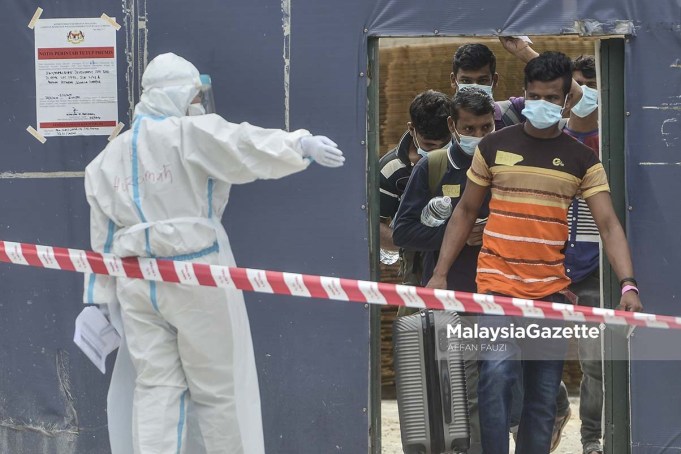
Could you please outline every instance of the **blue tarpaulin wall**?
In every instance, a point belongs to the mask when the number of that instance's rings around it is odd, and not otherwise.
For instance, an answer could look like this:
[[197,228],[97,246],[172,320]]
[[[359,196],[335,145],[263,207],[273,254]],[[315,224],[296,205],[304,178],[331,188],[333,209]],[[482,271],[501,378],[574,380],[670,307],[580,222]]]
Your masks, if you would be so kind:
[[[626,44],[626,160],[627,230],[647,311],[679,315],[675,300],[680,289],[681,247],[679,235],[681,179],[681,127],[678,122],[681,69],[681,8],[678,0],[639,1],[635,0],[431,0],[426,2],[362,0],[323,2],[315,0],[247,0],[190,2],[174,0],[65,0],[41,3],[35,0],[6,0],[0,28],[3,64],[0,133],[4,144],[0,159],[0,239],[83,248],[89,245],[88,214],[81,178],[62,173],[80,171],[106,145],[106,137],[51,138],[43,146],[24,130],[35,122],[34,32],[26,27],[37,6],[45,8],[42,18],[115,16],[124,27],[117,33],[120,120],[129,125],[128,111],[138,92],[139,74],[146,59],[171,50],[193,61],[201,72],[212,74],[218,112],[230,120],[278,128],[303,128],[332,137],[348,155],[345,167],[338,171],[315,167],[281,181],[264,181],[234,188],[224,220],[239,264],[244,266],[355,278],[369,278],[367,187],[367,45],[369,37],[459,35],[553,35],[578,32],[631,35]],[[266,446],[270,453],[367,453],[369,442],[369,310],[362,305],[251,294],[247,295],[262,391]],[[81,307],[81,278],[73,273],[0,265],[0,403],[0,452],[23,453],[53,452],[108,453],[105,406],[108,378],[92,367],[71,341],[74,319]],[[633,453],[655,453],[681,449],[680,409],[681,389],[678,363],[633,362],[631,372]],[[646,333],[633,339],[632,355],[646,355]]]

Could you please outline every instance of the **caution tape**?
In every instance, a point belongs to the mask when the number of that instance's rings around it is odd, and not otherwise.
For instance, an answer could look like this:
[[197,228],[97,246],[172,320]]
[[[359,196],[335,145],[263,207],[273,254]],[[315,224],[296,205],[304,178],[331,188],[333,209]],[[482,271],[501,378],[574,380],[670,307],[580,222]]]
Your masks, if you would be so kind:
[[90,251],[4,241],[0,241],[0,261],[21,265],[45,268],[183,284],[193,286],[205,286],[264,293],[383,305],[403,306],[420,309],[425,308],[491,315],[521,316],[529,318],[601,323],[612,325],[624,325],[668,329],[681,329],[681,317],[650,314],[506,297],[408,286],[324,276],[311,275],[148,258],[121,258],[111,254],[101,254]]

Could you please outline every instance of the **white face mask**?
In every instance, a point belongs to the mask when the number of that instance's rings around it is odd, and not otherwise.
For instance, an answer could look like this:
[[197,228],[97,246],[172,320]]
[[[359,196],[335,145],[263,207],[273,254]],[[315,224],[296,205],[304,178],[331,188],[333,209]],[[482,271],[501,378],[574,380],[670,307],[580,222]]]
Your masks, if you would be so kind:
[[188,106],[187,114],[188,116],[192,116],[205,115],[206,111],[204,107],[201,103],[193,103]]
[[483,137],[466,136],[461,134],[457,130],[458,139],[457,141],[460,147],[466,155],[471,156],[475,153],[476,148]]
[[585,85],[581,85],[583,95],[577,104],[571,108],[571,112],[577,116],[583,118],[589,115],[597,109],[598,105],[598,90],[589,87]]
[[563,106],[557,105],[544,100],[525,100],[525,107],[521,112],[534,127],[538,129],[546,129],[556,124],[561,120],[563,110],[567,101],[567,95],[566,95]]
[[493,95],[493,85],[468,84],[458,83],[457,81],[457,85],[459,89],[470,87],[479,89],[483,91],[489,95],[491,98]]

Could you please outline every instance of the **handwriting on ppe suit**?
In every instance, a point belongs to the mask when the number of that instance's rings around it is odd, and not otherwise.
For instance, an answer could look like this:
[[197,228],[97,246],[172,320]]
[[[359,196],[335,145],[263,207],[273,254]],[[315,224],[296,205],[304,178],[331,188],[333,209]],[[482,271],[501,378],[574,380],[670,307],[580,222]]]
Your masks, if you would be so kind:
[[[159,171],[153,171],[147,170],[137,177],[137,184],[140,185],[150,184],[173,183],[173,174],[170,165],[164,164]],[[113,186],[114,191],[127,193],[131,191],[132,186],[134,182],[134,178],[132,176],[126,177],[121,177],[117,176],[114,177]]]

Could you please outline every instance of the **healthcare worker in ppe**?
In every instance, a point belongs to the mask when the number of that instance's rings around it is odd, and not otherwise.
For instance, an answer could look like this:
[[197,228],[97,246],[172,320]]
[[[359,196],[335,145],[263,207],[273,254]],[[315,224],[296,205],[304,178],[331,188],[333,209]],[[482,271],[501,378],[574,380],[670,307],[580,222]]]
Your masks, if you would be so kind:
[[[111,323],[120,335],[121,339],[111,377],[107,398],[107,423],[111,450],[111,454],[129,454],[133,452],[132,429],[133,400],[136,375],[125,340],[120,304],[115,300],[99,308],[109,317]],[[187,115],[203,115],[207,113],[215,113],[215,106],[210,75],[200,74],[201,84],[199,93],[192,101],[187,111]],[[187,435],[185,445],[188,453],[197,454],[202,454],[206,452],[200,432],[195,421],[195,413],[193,404],[190,398],[187,410]]]
[[[221,223],[231,185],[262,179],[279,178],[303,170],[313,161],[328,167],[340,167],[345,159],[332,140],[301,130],[290,132],[228,122],[216,114],[192,116],[186,115],[201,86],[200,74],[190,62],[169,52],[152,59],[142,77],[142,98],[135,108],[132,129],[115,138],[85,169],[86,196],[91,208],[91,240],[94,251],[109,252],[122,257],[151,257],[235,266],[227,235]],[[85,281],[85,300],[95,304],[120,303],[125,340],[136,375],[132,423],[134,453],[186,453],[187,405],[192,402],[197,432],[207,453],[264,453],[258,382],[247,314],[241,291],[198,287],[89,274]]]

